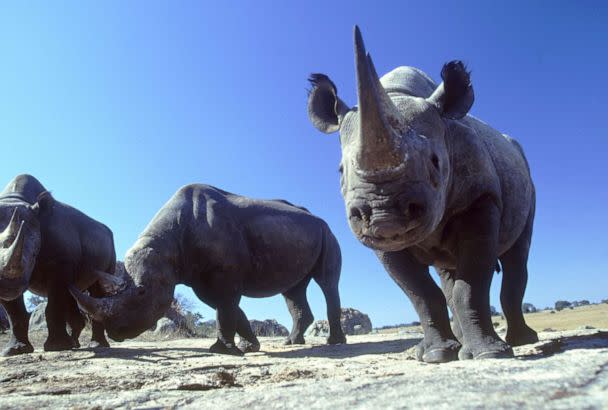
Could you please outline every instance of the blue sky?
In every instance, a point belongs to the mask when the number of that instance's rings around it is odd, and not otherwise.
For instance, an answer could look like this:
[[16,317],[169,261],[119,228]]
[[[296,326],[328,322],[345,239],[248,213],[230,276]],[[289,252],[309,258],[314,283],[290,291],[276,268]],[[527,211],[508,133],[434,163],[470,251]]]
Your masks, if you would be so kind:
[[[3,185],[20,172],[37,176],[55,196],[108,225],[114,232],[118,256],[123,255],[158,209],[182,185],[193,182],[208,183],[236,193],[261,198],[284,198],[307,207],[328,222],[341,244],[344,261],[341,284],[342,304],[368,312],[375,326],[418,320],[410,303],[385,272],[371,251],[356,242],[347,225],[337,172],[340,153],[337,135],[322,135],[311,126],[306,115],[306,79],[310,72],[326,72],[337,84],[341,98],[351,106],[356,103],[352,42],[352,26],[359,23],[380,74],[400,65],[416,65],[437,80],[443,62],[462,58],[470,67],[477,97],[471,113],[520,141],[527,153],[538,192],[537,212],[526,301],[544,307],[559,299],[608,299],[608,269],[606,157],[608,153],[606,72],[608,65],[608,6],[603,1],[567,2],[415,2],[310,2],[293,5],[276,2],[132,2],[78,2],[0,3],[0,138],[4,141],[0,181]],[[281,296],[268,299],[244,299],[241,305],[251,319],[275,318],[290,328],[291,320]],[[315,283],[307,291],[316,318],[325,318],[325,303]],[[194,306],[210,319],[215,314],[199,301]],[[498,307],[498,276],[492,288],[492,303]],[[190,290],[180,287],[178,291],[191,296]]]

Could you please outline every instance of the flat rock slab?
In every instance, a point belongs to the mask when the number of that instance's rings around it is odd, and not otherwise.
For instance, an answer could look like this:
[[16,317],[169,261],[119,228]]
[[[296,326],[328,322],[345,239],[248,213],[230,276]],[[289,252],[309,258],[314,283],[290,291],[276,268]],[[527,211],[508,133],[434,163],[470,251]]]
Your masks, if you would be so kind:
[[420,363],[414,360],[414,347],[422,335],[415,333],[350,336],[348,345],[326,346],[322,338],[308,338],[308,345],[284,347],[280,338],[261,338],[263,352],[240,357],[213,355],[208,352],[212,339],[188,339],[152,342],[131,341],[113,344],[113,348],[96,351],[83,349],[66,352],[50,353],[38,351],[32,354],[0,359],[0,408],[76,407],[81,408],[145,407],[224,408],[371,408],[545,408],[608,408],[608,331],[581,330],[577,331],[541,333],[541,343],[516,348],[516,359],[468,361],[436,365]]

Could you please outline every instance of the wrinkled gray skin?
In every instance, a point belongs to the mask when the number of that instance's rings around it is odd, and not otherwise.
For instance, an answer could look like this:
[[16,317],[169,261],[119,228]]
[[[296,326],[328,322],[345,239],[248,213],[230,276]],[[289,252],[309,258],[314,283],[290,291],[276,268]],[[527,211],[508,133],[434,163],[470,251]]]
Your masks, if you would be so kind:
[[[6,356],[32,352],[33,348],[28,339],[28,328],[29,316],[25,308],[23,294],[27,289],[39,295],[48,297],[46,312],[48,336],[43,348],[48,351],[64,350],[78,347],[78,338],[84,326],[84,319],[68,290],[69,284],[98,295],[115,290],[114,282],[106,280],[114,270],[115,256],[112,232],[104,225],[90,218],[74,208],[55,200],[36,178],[29,175],[19,175],[10,182],[0,194],[0,302],[7,312],[10,321],[12,337],[0,355]],[[93,322],[93,334],[91,346],[108,346],[101,323]],[[71,336],[66,332],[66,321],[71,329]]]
[[[536,333],[525,324],[521,309],[527,278],[527,260],[535,208],[535,193],[528,166],[522,150],[517,142],[467,114],[475,98],[469,75],[461,62],[453,61],[442,67],[442,83],[438,86],[419,69],[401,66],[379,79],[370,56],[366,53],[359,29],[355,27],[355,58],[358,88],[358,106],[350,108],[338,98],[336,86],[324,74],[312,74],[312,87],[308,102],[308,114],[314,126],[326,133],[339,131],[342,151],[341,171],[341,188],[351,229],[363,244],[373,249],[391,276],[410,298],[420,317],[425,336],[418,349],[418,358],[426,362],[444,362],[456,359],[512,357],[512,350],[494,331],[490,317],[489,290],[493,274],[499,259],[504,271],[500,301],[508,323],[507,342],[513,346],[538,341]],[[442,284],[441,291],[429,274],[431,264],[438,270]],[[450,326],[446,301],[454,315],[453,331]]]
[[[210,348],[211,352],[238,355],[244,352],[259,350],[259,343],[252,331],[246,315],[239,307],[240,296],[267,297],[283,293],[293,320],[293,327],[286,344],[304,344],[303,333],[314,320],[306,298],[306,289],[311,278],[317,282],[325,295],[330,329],[328,344],[344,343],[345,339],[340,326],[340,302],[338,288],[341,265],[341,256],[338,243],[325,222],[304,209],[281,200],[257,200],[235,195],[207,185],[193,184],[181,188],[160,210],[125,256],[125,268],[132,281],[126,290],[111,297],[93,298],[73,289],[73,294],[82,308],[105,325],[108,334],[114,341],[132,338],[151,328],[170,306],[176,284],[189,285],[199,298],[217,311],[218,341]],[[235,332],[242,337],[238,348],[234,342]]]

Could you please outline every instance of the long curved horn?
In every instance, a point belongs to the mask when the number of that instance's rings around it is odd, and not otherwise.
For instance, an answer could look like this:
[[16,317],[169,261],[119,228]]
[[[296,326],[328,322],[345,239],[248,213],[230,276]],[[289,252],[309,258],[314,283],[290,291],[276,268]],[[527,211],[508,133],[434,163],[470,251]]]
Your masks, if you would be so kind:
[[6,245],[10,242],[12,238],[15,233],[19,228],[19,223],[17,215],[17,207],[13,211],[11,218],[8,224],[4,230],[0,234],[0,246],[4,247]]
[[125,289],[127,283],[119,277],[100,270],[94,270],[94,276],[104,292],[109,295],[117,293]]
[[23,273],[22,265],[23,249],[25,238],[23,231],[24,221],[22,221],[19,227],[17,234],[10,247],[2,250],[2,254],[0,256],[0,275],[5,278],[16,279],[20,277]]
[[81,292],[76,286],[71,285],[67,288],[76,301],[81,310],[90,315],[94,319],[98,321],[102,321],[112,315],[113,309],[115,303],[110,297],[99,299],[94,298]]
[[397,167],[404,161],[401,152],[401,134],[405,132],[402,117],[381,84],[372,61],[371,56],[367,54],[359,28],[355,26],[354,34],[355,60],[357,76],[357,85],[360,122],[359,149],[357,163],[362,170],[369,171],[379,171]]

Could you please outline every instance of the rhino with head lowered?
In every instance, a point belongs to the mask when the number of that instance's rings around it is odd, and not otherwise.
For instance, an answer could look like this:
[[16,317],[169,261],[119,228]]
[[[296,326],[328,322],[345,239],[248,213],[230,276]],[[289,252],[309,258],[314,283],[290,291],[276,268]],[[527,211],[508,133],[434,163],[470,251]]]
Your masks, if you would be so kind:
[[[513,354],[510,346],[536,341],[537,334],[525,324],[521,309],[527,278],[527,261],[535,209],[535,193],[528,165],[520,145],[514,140],[467,114],[475,99],[469,73],[459,60],[446,63],[441,72],[443,82],[437,86],[424,72],[412,67],[399,67],[379,79],[370,55],[366,52],[360,30],[355,26],[355,59],[357,82],[358,106],[350,107],[338,97],[336,85],[324,74],[312,74],[308,104],[309,118],[315,127],[325,133],[339,132],[342,157],[340,166],[341,188],[351,229],[360,242],[373,249],[391,276],[411,300],[419,316],[425,335],[418,347],[418,359],[428,362],[443,362],[457,359],[507,357]],[[498,259],[504,270],[500,300],[508,322],[507,345],[495,333],[490,317],[489,288]],[[441,290],[429,275],[429,266],[434,266],[441,277]],[[454,319],[452,328],[449,321],[447,306],[453,311]]]
[[[56,201],[38,180],[30,175],[19,175],[10,182],[0,194],[0,302],[8,314],[12,335],[1,355],[13,355],[33,352],[33,347],[28,339],[28,328],[29,316],[25,308],[23,294],[28,289],[36,294],[47,297],[46,318],[48,329],[48,337],[44,345],[45,350],[66,350],[78,346],[78,338],[85,324],[84,319],[68,290],[69,285],[92,293],[102,295],[120,288],[123,284],[113,274],[115,263],[115,252],[112,232],[105,226],[66,204]],[[99,322],[93,322],[92,346],[108,346],[103,327]],[[66,332],[66,322],[71,327],[71,335]]]
[[[240,297],[267,297],[283,294],[293,320],[293,327],[286,344],[304,344],[304,333],[314,319],[307,301],[306,292],[309,282],[314,279],[320,285],[326,300],[330,332],[327,342],[331,344],[345,343],[346,339],[340,326],[340,301],[338,288],[341,266],[341,253],[336,239],[326,223],[303,208],[282,200],[260,200],[233,194],[211,186],[202,184],[192,184],[183,187],[163,206],[127,253],[124,262],[129,284],[124,290],[114,295],[100,298],[90,297],[74,287],[70,289],[82,309],[104,324],[110,337],[119,341],[137,336],[152,327],[165,313],[173,300],[175,286],[180,283],[189,286],[202,301],[217,311],[218,338],[209,351],[216,353],[236,355],[259,350],[260,345],[245,314],[239,307]],[[241,338],[239,345],[235,345],[234,339],[236,332]]]

